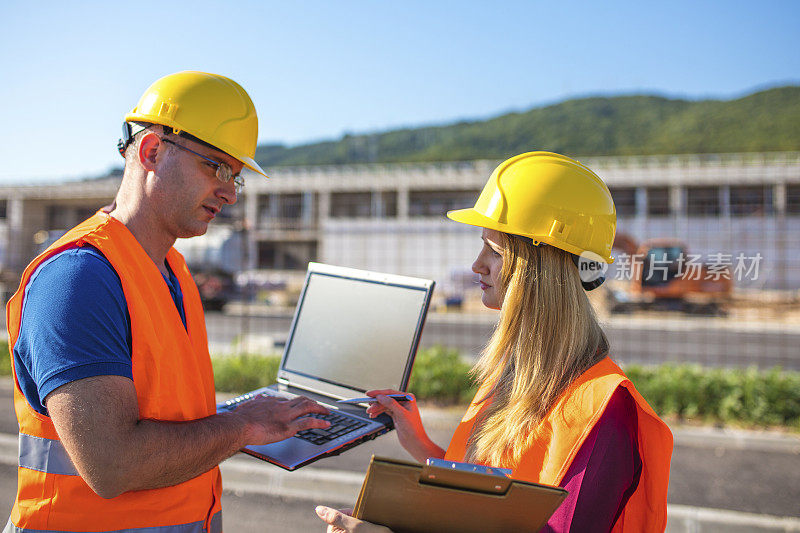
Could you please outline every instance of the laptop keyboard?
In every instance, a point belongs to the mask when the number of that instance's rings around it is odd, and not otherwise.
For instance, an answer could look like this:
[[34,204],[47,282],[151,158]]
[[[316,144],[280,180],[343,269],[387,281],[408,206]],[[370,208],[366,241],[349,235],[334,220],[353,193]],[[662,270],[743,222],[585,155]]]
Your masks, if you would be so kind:
[[[305,415],[329,421],[331,426],[324,429],[317,428],[301,431],[294,435],[296,437],[318,445],[323,444],[354,431],[365,427],[367,423],[355,417],[350,416],[337,412],[332,412],[328,414],[315,414]],[[226,410],[234,410],[240,403],[248,400],[260,394],[265,394],[271,396],[289,398],[290,396],[281,393],[270,389],[254,391],[226,401],[221,407]]]
[[322,429],[317,428],[305,430],[298,432],[295,437],[320,445],[364,427],[367,423],[356,418],[336,412],[328,414],[315,414],[306,415],[316,418],[329,421],[332,426]]

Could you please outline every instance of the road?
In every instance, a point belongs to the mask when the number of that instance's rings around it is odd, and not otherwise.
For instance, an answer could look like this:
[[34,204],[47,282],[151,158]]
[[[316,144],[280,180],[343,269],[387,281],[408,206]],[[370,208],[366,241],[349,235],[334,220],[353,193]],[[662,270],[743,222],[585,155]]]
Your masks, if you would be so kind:
[[[755,366],[764,369],[780,366],[785,369],[800,371],[800,327],[789,324],[762,322],[738,322],[721,318],[674,316],[643,317],[615,316],[605,321],[603,325],[611,344],[613,357],[620,363],[658,364],[665,362],[689,362],[712,366],[748,367]],[[292,319],[291,311],[274,312],[264,306],[247,308],[248,314],[237,312],[206,312],[207,332],[212,353],[225,353],[237,349],[259,353],[272,352],[268,339],[280,344],[285,341]],[[421,340],[422,348],[439,344],[459,349],[464,355],[475,357],[488,339],[494,327],[497,315],[492,313],[465,314],[459,313],[429,313]],[[0,335],[4,335],[4,315]]]
[[[785,324],[735,322],[720,318],[700,317],[623,317],[610,318],[604,324],[615,360],[622,363],[656,364],[666,362],[691,362],[711,366],[758,367],[763,369],[779,366],[792,370],[800,370],[800,328]],[[206,313],[207,327],[212,351],[220,352],[229,351],[237,338],[242,348],[258,352],[267,348],[258,340],[268,337],[282,343],[285,339],[292,320],[289,312],[270,314],[268,310],[260,310],[261,316],[254,314],[250,316],[236,314]],[[421,340],[422,347],[440,344],[457,348],[467,355],[477,355],[491,334],[497,315],[486,313],[479,314],[429,313]]]

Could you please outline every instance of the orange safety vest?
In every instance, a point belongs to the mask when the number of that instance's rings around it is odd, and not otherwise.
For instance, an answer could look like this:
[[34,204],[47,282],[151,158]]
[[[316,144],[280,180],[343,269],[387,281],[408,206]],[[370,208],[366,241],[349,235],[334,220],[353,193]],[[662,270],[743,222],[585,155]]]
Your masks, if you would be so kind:
[[[166,284],[156,265],[125,226],[107,214],[100,212],[71,230],[32,262],[23,273],[20,288],[7,305],[7,326],[12,350],[19,334],[26,286],[37,267],[48,258],[64,250],[89,244],[101,250],[120,278],[130,317],[132,340],[132,373],[138,401],[140,418],[167,421],[189,421],[212,415],[216,412],[213,374],[208,349],[204,317],[198,291],[180,253],[170,248],[166,258],[181,286],[187,323],[185,329]],[[221,532],[221,477],[218,467],[178,485],[157,489],[127,492],[111,499],[104,499],[93,492],[77,472],[58,436],[50,418],[37,412],[29,405],[20,388],[15,374],[14,404],[20,429],[18,491],[11,515],[11,531],[65,531],[74,532],[101,531],[150,532],[157,527],[159,533]]]
[[[638,448],[642,463],[641,477],[638,486],[626,504],[612,531],[621,532],[664,531],[666,524],[667,492],[673,440],[670,430],[651,408],[616,364],[606,357],[578,377],[564,393],[541,423],[534,429],[536,436],[530,449],[526,450],[518,464],[493,465],[512,469],[512,477],[522,480],[557,486],[561,483],[577,453],[599,419],[617,387],[626,387],[637,405],[638,424]],[[463,461],[466,453],[467,441],[478,416],[487,402],[479,403],[491,390],[491,382],[486,382],[481,387],[456,430],[444,458],[453,461]]]

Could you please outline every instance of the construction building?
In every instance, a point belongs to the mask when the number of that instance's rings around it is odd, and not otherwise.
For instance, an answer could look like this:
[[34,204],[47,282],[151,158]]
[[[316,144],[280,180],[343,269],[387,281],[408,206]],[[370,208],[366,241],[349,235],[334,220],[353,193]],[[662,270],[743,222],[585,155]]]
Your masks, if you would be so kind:
[[[179,242],[178,246],[191,264],[200,262],[271,277],[298,275],[310,260],[437,279],[444,292],[457,290],[480,246],[479,231],[444,219],[446,210],[472,206],[497,161],[389,164],[276,168],[269,172],[271,179],[248,181],[237,205],[225,207],[206,236]],[[608,157],[579,158],[607,182],[617,204],[618,230],[640,240],[659,237],[678,237],[696,254],[761,255],[758,275],[735,283],[740,288],[790,290],[800,288],[800,152]],[[120,181],[119,174],[102,178],[45,185],[0,187],[0,279],[6,292],[14,289],[22,269],[44,247],[64,231],[112,200]]]

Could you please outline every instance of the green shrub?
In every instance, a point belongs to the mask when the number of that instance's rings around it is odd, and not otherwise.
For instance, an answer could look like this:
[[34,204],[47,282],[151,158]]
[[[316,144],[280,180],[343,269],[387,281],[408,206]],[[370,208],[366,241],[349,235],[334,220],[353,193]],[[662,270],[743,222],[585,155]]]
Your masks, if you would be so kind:
[[642,395],[658,414],[687,418],[696,418],[707,422],[764,426],[779,425],[800,428],[800,373],[785,371],[777,367],[767,371],[760,371],[755,368],[739,369],[705,368],[698,365],[665,365],[655,367],[627,366],[625,372]]
[[[642,395],[659,415],[701,420],[706,422],[758,426],[785,426],[800,430],[800,372],[785,371],[777,367],[767,371],[760,371],[755,368],[739,369],[708,368],[695,364],[665,364],[658,366],[629,365],[625,367],[625,372]],[[470,365],[462,360],[457,350],[438,346],[418,351],[409,388],[419,399],[445,404],[467,404],[478,389],[469,376]],[[280,360],[278,356],[263,356],[251,354],[212,358],[217,391],[238,393],[275,383]],[[0,340],[0,375],[12,375],[8,343]]]
[[228,356],[212,358],[215,378],[215,386],[218,391],[240,393],[252,390],[274,383],[276,379],[280,361],[280,356],[265,356],[249,354],[240,354]]
[[11,376],[11,362],[10,355],[9,346],[7,341],[0,341],[0,375],[7,376]]
[[409,386],[409,391],[415,394],[418,399],[454,404],[459,403],[468,403],[472,398],[477,390],[469,375],[470,365],[461,360],[459,352],[455,349],[447,348],[440,346],[435,346],[431,348],[420,350],[416,357]]
[[[476,391],[468,374],[470,366],[461,360],[457,350],[437,346],[432,348],[420,350],[416,358],[409,390],[420,399],[450,404],[468,403]],[[215,376],[215,384],[218,391],[240,393],[259,388],[275,382],[280,360],[277,356],[263,356],[247,354],[211,358]]]
[[[658,414],[664,416],[675,416],[681,419],[696,419],[707,422],[756,426],[786,426],[800,429],[800,372],[790,372],[775,368],[768,371],[760,371],[754,368],[741,369],[708,368],[695,364],[664,364],[652,367],[633,365],[626,366],[625,371],[638,390]],[[409,388],[419,399],[445,404],[466,404],[472,399],[477,388],[469,376],[470,365],[462,360],[457,350],[438,346],[418,351]],[[217,390],[227,392],[246,392],[275,382],[280,357],[243,354],[234,356],[213,358]],[[0,357],[8,369],[7,345],[0,344],[0,352],[5,348],[6,353]]]

